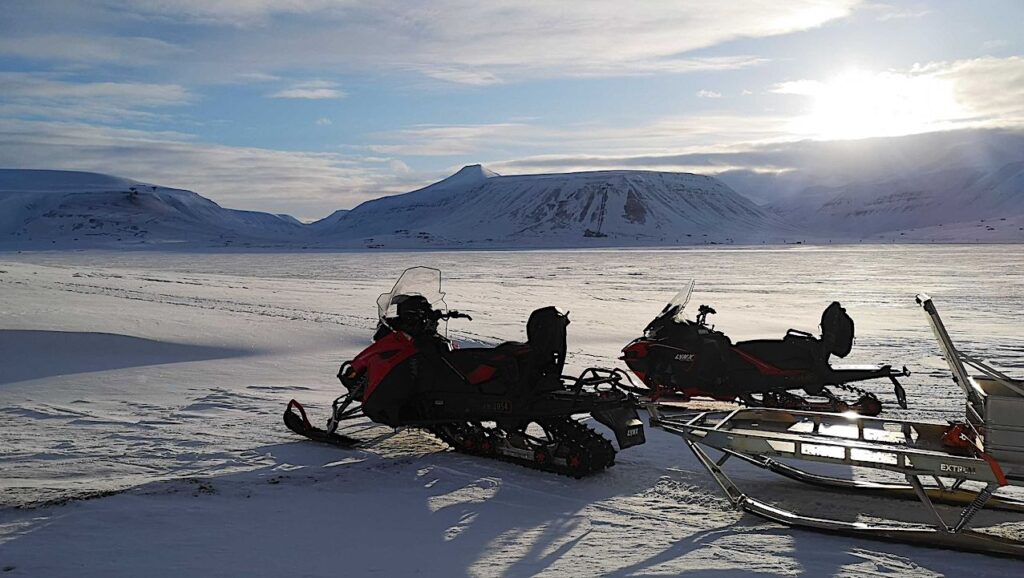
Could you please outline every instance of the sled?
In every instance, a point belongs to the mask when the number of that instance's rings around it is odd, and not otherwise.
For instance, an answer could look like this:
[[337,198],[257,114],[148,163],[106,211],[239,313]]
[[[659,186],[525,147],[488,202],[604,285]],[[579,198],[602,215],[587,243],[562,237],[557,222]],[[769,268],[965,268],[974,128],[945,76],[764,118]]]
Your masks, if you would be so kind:
[[[1006,486],[1024,486],[1024,382],[1011,378],[955,348],[929,296],[919,295],[917,300],[926,313],[954,379],[968,397],[965,421],[945,423],[763,408],[670,415],[655,404],[648,404],[652,426],[680,436],[735,508],[787,526],[846,535],[996,555],[1024,558],[1024,542],[970,528],[975,515],[984,508],[1024,513],[1024,501],[1005,494]],[[825,488],[915,500],[935,519],[933,524],[908,523],[895,520],[856,522],[811,516],[774,506],[742,491],[723,469],[732,458],[801,482]],[[800,461],[852,466],[900,474],[906,484],[849,480],[815,473],[791,464]],[[938,503],[962,506],[954,519],[946,518],[934,505]],[[977,376],[968,373],[967,366],[982,374]],[[711,450],[721,454],[713,459]]]

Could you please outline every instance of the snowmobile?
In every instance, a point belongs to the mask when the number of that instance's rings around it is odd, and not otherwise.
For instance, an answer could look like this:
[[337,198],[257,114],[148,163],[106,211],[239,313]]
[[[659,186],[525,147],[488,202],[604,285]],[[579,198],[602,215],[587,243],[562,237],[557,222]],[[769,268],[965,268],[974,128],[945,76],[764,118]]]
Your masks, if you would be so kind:
[[324,430],[311,424],[302,405],[293,399],[285,409],[284,420],[289,430],[312,439],[348,448],[361,442],[337,431],[341,423],[364,416],[374,422],[398,428],[417,428],[427,431],[460,452],[507,461],[580,478],[613,465],[616,451],[610,440],[572,416],[587,413],[613,431],[620,450],[645,443],[643,427],[636,410],[637,398],[622,386],[623,371],[589,368],[578,377],[562,376],[566,353],[568,315],[555,307],[538,308],[528,317],[526,342],[507,342],[494,347],[459,348],[445,336],[448,319],[473,319],[468,315],[447,308],[442,297],[440,270],[418,267],[406,270],[391,291],[378,298],[378,325],[371,345],[340,367],[338,378],[347,391],[333,402],[333,411]]
[[[707,322],[707,316],[717,313],[713,307],[700,304],[694,321],[685,314],[695,284],[691,280],[645,328],[643,336],[632,341],[623,349],[621,358],[646,387],[633,390],[657,398],[667,395],[681,397],[685,402],[694,397],[708,397],[722,401],[735,401],[747,406],[830,412],[853,412],[869,416],[879,415],[883,404],[874,394],[848,384],[873,379],[889,379],[893,385],[899,407],[906,409],[906,394],[897,378],[910,375],[905,366],[898,371],[890,365],[836,366],[829,363],[832,354],[842,359],[851,352],[854,335],[854,322],[839,303],[835,301],[824,310],[821,320],[822,335],[818,338],[807,332],[790,329],[781,340],[766,339],[736,342]],[[828,385],[860,395],[855,402],[845,402],[829,390]],[[792,392],[795,390],[825,399],[814,401]]]

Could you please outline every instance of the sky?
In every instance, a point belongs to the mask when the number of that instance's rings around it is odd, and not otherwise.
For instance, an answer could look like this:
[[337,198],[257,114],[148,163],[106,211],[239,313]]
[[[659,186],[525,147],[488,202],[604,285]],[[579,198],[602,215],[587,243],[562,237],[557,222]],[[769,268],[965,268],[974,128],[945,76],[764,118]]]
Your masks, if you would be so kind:
[[807,142],[904,136],[939,131],[1024,128],[1024,2],[1016,0],[870,2],[853,0],[622,1],[440,0],[4,0],[0,6],[0,167],[88,170],[193,190],[229,207],[287,213],[308,221],[380,196],[419,188],[475,162],[503,174],[627,168],[719,173],[728,170],[783,171],[795,169],[801,155],[774,154],[770,163],[745,151],[807,149]]

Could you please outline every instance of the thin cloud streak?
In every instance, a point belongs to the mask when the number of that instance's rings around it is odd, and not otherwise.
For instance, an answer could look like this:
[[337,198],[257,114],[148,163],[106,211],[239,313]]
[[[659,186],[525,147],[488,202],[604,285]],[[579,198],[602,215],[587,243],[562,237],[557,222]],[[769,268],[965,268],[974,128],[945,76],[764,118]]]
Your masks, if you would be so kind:
[[330,99],[340,99],[346,97],[347,93],[339,88],[337,83],[319,80],[297,83],[288,88],[280,90],[269,95],[270,98],[291,99],[319,100]]

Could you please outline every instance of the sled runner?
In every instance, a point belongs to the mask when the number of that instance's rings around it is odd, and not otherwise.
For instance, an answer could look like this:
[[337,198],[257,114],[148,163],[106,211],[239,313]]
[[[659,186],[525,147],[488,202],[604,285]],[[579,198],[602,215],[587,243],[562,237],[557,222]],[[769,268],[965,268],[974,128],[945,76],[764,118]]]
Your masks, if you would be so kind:
[[[910,375],[905,366],[899,371],[890,365],[844,366],[830,364],[830,356],[844,358],[851,352],[854,336],[854,322],[838,302],[834,302],[822,313],[820,337],[791,328],[781,340],[766,339],[736,342],[707,322],[708,316],[717,312],[709,305],[700,305],[695,319],[689,319],[687,308],[695,284],[691,280],[645,328],[644,334],[627,345],[621,358],[646,386],[634,392],[656,399],[665,396],[685,399],[704,397],[725,401],[735,401],[745,406],[835,412],[853,411],[862,415],[876,416],[883,410],[881,402],[874,394],[849,384],[872,379],[887,379],[893,384],[898,404],[906,409],[906,395],[897,378]],[[843,401],[829,387],[858,394],[857,400]],[[815,401],[793,392],[800,392],[821,398]]]
[[[930,298],[920,294],[917,301],[924,309],[955,379],[967,396],[967,416],[962,423],[940,423],[773,409],[744,409],[674,417],[660,412],[657,404],[650,404],[651,425],[680,436],[736,508],[785,525],[843,534],[990,554],[1024,557],[1024,542],[975,530],[970,527],[975,515],[984,507],[1024,513],[1024,501],[996,492],[1009,485],[1024,486],[1024,382],[1010,378],[978,360],[956,350]],[[812,517],[773,506],[742,491],[722,468],[732,457],[795,480],[822,487],[917,500],[934,516],[935,524],[910,524],[893,520],[867,523]],[[846,465],[893,472],[905,477],[907,484],[855,481],[811,473],[779,459]],[[954,519],[944,518],[934,503],[959,505],[963,507]],[[708,451],[717,450],[722,456],[715,460]],[[980,376],[969,375],[967,366],[979,372]]]
[[613,431],[620,450],[644,443],[643,426],[636,411],[637,398],[622,387],[622,371],[590,368],[577,377],[562,376],[565,361],[568,315],[552,306],[533,311],[527,323],[527,342],[507,342],[492,348],[458,348],[444,335],[447,319],[472,319],[469,315],[447,310],[440,289],[440,270],[419,267],[406,270],[391,291],[378,298],[378,326],[372,345],[342,365],[337,377],[348,391],[334,400],[326,429],[312,426],[300,402],[292,400],[284,412],[284,422],[290,430],[313,440],[349,448],[364,442],[337,431],[341,423],[365,416],[374,422],[398,428],[416,428],[429,432],[459,452],[507,461],[580,478],[613,465],[616,450],[610,441],[573,416],[587,413]]

